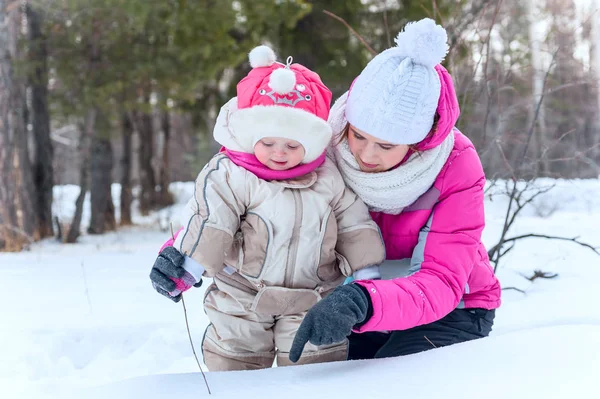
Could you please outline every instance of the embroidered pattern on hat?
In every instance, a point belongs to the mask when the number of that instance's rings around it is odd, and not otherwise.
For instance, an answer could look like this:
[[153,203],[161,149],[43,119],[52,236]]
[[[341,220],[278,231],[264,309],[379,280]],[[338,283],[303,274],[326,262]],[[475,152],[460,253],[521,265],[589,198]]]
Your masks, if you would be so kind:
[[[267,93],[264,89],[259,92],[262,95],[266,95],[272,99],[275,104],[285,104],[294,107],[298,102],[303,101],[308,101],[311,99],[310,95],[303,96],[298,90],[293,90],[283,96],[277,96],[274,89]],[[286,97],[291,94],[295,94],[296,98],[294,100]]]

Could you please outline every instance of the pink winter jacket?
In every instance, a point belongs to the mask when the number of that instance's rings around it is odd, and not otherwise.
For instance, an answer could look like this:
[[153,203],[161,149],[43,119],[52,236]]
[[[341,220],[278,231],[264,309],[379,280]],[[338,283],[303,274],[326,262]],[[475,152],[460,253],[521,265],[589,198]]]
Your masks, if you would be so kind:
[[450,133],[455,135],[454,147],[448,159],[431,188],[416,201],[397,215],[372,212],[371,216],[380,227],[386,248],[386,260],[410,259],[412,275],[388,280],[364,280],[356,282],[367,289],[372,300],[373,315],[358,331],[404,330],[439,320],[456,308],[475,308],[494,309],[500,306],[501,287],[490,265],[486,249],[480,239],[485,224],[484,211],[484,193],[485,175],[478,155],[471,141],[454,127],[459,115],[458,103],[451,78],[443,67],[437,66],[437,70],[442,82],[442,92],[437,110],[440,117],[435,135],[419,144],[420,151],[438,146]]

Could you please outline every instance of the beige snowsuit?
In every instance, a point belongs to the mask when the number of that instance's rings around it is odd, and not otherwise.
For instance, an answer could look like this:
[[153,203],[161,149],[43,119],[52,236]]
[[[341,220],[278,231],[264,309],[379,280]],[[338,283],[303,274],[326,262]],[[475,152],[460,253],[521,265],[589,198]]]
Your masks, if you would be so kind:
[[[271,367],[276,356],[278,365],[289,365],[288,355],[295,333],[308,309],[356,270],[380,263],[384,260],[384,247],[378,227],[371,219],[366,206],[353,192],[346,188],[339,172],[331,160],[327,159],[324,164],[309,174],[296,179],[283,181],[267,181],[236,165],[225,154],[217,154],[205,167],[196,180],[194,197],[188,202],[183,220],[184,229],[175,242],[175,247],[205,268],[205,276],[214,277],[214,282],[207,289],[203,305],[211,322],[206,331],[202,345],[205,363],[211,371],[256,369]],[[299,364],[346,360],[346,343],[317,347],[308,343]]]

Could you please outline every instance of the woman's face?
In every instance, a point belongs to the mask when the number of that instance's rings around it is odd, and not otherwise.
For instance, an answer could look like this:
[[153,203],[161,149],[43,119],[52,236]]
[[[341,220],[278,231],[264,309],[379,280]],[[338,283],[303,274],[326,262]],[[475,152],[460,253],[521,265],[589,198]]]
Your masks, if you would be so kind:
[[382,172],[390,170],[401,162],[409,151],[409,146],[401,144],[394,144],[375,138],[349,124],[348,133],[348,143],[351,151],[362,171],[370,173]]

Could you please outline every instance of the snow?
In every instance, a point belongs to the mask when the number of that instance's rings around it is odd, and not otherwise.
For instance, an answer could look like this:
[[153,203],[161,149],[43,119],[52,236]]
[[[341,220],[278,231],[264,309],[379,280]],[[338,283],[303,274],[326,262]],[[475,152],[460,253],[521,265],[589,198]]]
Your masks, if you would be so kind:
[[[29,251],[16,254],[0,254],[0,398],[172,398],[209,397],[191,351],[181,303],[175,304],[154,292],[147,276],[158,249],[169,234],[169,224],[193,190],[193,183],[174,183],[171,187],[178,204],[144,217],[134,212],[135,226],[101,236],[82,235],[78,244],[63,245],[51,239],[34,245]],[[600,258],[590,250],[569,242],[534,238],[522,240],[502,260],[497,273],[503,285],[526,291],[505,290],[491,337],[400,358],[345,362],[245,372],[210,372],[206,374],[214,398],[283,396],[287,399],[311,397],[374,398],[378,397],[455,398],[535,398],[600,397],[600,389],[593,380],[600,370],[600,310],[596,293],[600,291]],[[541,180],[539,184],[556,186],[527,207],[509,235],[536,233],[573,237],[600,246],[600,180]],[[486,202],[487,224],[483,239],[488,247],[497,241],[508,203],[500,194],[502,186],[489,189],[496,194]],[[204,288],[190,290],[185,297],[194,341],[198,353],[207,320],[201,305]],[[54,209],[64,223],[70,220],[78,188],[70,186],[56,187]],[[559,274],[555,279],[526,280],[536,269]],[[118,205],[119,187],[115,184],[112,193]],[[83,225],[90,218],[86,210]]]

